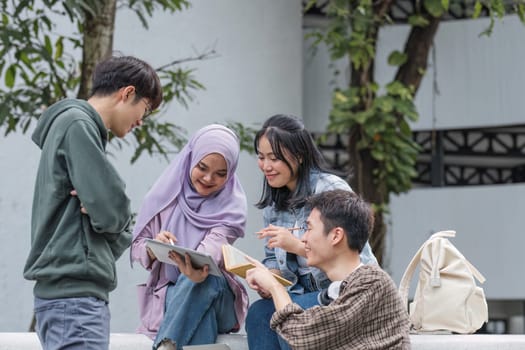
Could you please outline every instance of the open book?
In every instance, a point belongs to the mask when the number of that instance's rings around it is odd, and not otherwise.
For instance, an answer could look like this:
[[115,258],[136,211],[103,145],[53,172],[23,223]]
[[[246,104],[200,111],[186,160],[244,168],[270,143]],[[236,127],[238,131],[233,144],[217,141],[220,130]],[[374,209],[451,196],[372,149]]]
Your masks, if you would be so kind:
[[215,261],[210,255],[180,246],[168,244],[152,239],[146,239],[146,246],[151,249],[159,261],[177,266],[176,262],[169,258],[169,251],[175,251],[184,259],[185,254],[188,253],[191,259],[192,264],[194,268],[201,268],[205,265],[209,265],[209,273],[218,276],[223,276],[218,266]]
[[[236,248],[231,245],[226,244],[222,246],[225,269],[243,278],[246,278],[246,271],[250,269],[255,267],[252,263],[248,262],[245,257],[248,255]],[[284,286],[290,286],[293,284],[286,279],[274,273],[273,272],[274,277]]]

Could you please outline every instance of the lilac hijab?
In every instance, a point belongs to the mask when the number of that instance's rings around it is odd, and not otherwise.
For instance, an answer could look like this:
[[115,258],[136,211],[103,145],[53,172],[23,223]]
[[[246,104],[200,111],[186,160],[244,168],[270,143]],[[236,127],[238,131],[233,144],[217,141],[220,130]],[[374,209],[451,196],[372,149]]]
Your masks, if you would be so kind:
[[[240,149],[238,138],[230,129],[218,124],[212,124],[198,130],[157,180],[145,197],[138,215],[133,233],[133,240],[157,214],[169,207],[173,207],[172,212],[167,221],[162,223],[162,229],[172,232],[178,239],[177,244],[188,248],[195,249],[211,229],[218,233],[223,233],[240,237],[244,236],[247,208],[245,193],[235,173],[237,167]],[[223,188],[209,196],[203,197],[194,190],[191,184],[190,175],[192,170],[200,160],[212,153],[217,153],[223,156],[227,165],[227,179]],[[178,271],[170,271],[166,274],[172,282],[178,275]]]

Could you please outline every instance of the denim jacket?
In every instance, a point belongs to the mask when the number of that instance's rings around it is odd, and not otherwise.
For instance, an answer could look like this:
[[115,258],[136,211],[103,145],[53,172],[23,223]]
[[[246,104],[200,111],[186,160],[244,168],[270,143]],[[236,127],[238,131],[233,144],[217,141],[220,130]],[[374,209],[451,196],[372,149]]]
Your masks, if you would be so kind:
[[[306,267],[306,260],[305,258],[286,251],[280,248],[269,248],[265,243],[265,257],[263,261],[264,265],[270,269],[280,270],[282,276],[292,282],[292,286],[289,287],[289,292],[297,294],[301,294],[327,288],[330,282],[327,276],[320,270],[314,267]],[[303,207],[299,209],[286,211],[277,211],[273,205],[263,209],[263,214],[264,228],[271,224],[276,226],[287,227],[305,227],[310,211]],[[337,189],[342,189],[351,191],[349,184],[336,175],[314,171],[310,174],[310,186],[314,189],[314,193],[320,193],[326,191]],[[373,254],[368,241],[360,255],[363,264],[377,264],[377,260]],[[305,231],[300,231],[299,235],[302,236]],[[303,261],[302,265],[299,261]]]

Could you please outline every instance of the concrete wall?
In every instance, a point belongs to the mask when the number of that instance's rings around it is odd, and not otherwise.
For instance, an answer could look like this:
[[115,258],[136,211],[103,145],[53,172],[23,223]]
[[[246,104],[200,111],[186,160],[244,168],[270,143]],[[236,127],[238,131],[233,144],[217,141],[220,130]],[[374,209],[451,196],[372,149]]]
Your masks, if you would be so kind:
[[[525,263],[523,248],[525,244],[525,219],[522,212],[525,207],[525,184],[516,185],[467,187],[463,188],[446,188],[416,189],[405,195],[397,196],[392,199],[391,229],[389,235],[389,253],[390,261],[389,268],[395,281],[399,283],[406,267],[423,242],[434,232],[451,229],[456,231],[456,237],[449,239],[458,249],[485,277],[486,281],[482,286],[488,299],[511,300],[525,300],[525,284],[519,276]],[[415,274],[410,292],[414,292],[417,275]]]
[[[440,24],[435,40],[435,63],[431,54],[428,70],[416,99],[417,108],[420,114],[420,120],[414,126],[420,129],[466,127],[520,123],[524,121],[523,114],[525,103],[523,96],[522,83],[525,79],[525,71],[520,68],[525,57],[525,48],[523,44],[524,27],[516,16],[509,16],[496,22],[493,34],[489,37],[479,35],[489,24],[487,19],[464,21],[451,21]],[[402,50],[404,42],[398,39],[406,36],[407,28],[403,26],[395,26],[381,32],[379,51],[384,63],[389,52],[394,49]],[[381,64],[377,66],[377,76],[390,80],[393,75],[393,69],[387,65]],[[434,95],[432,88],[434,77],[439,91]]]

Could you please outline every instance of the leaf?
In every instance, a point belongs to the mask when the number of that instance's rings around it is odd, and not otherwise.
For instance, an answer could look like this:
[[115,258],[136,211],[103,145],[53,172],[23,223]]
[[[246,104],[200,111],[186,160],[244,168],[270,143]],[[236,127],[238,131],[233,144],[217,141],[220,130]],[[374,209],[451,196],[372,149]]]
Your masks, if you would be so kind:
[[53,51],[52,47],[52,43],[50,37],[47,35],[46,34],[44,38],[45,42],[44,47],[49,56],[52,56]]
[[6,71],[5,76],[5,85],[9,88],[13,88],[14,86],[16,74],[16,65],[12,64],[13,65],[10,65]]
[[[0,103],[0,126],[3,125],[6,119],[10,115],[9,111],[9,107],[8,105],[4,103]],[[3,100],[3,96],[1,94],[0,96]]]
[[407,56],[406,54],[396,50],[392,52],[391,52],[388,58],[388,64],[392,66],[400,66],[407,62]]
[[382,153],[374,149],[372,149],[371,154],[374,159],[378,161],[384,161],[385,157],[386,156]]
[[391,100],[387,98],[377,98],[376,101],[376,103],[379,109],[383,112],[388,113],[392,112],[392,111],[394,108]]
[[473,19],[479,18],[480,15],[482,10],[482,3],[478,0],[474,5],[474,10],[472,16]]
[[336,91],[334,96],[336,100],[336,101],[344,103],[348,102],[348,98],[342,93],[340,91]]
[[386,87],[388,94],[393,95],[402,95],[404,90],[406,90],[406,87],[399,81],[398,80],[394,80],[386,86]]
[[21,51],[19,55],[20,62],[21,60],[27,68],[34,72],[34,67],[33,69],[32,63],[28,56],[26,51]]
[[505,14],[505,6],[503,2],[503,0],[494,0],[492,1],[491,2],[492,8],[493,10],[497,16],[497,17],[502,18]]
[[417,14],[419,15],[412,15],[408,17],[408,23],[413,26],[420,27],[424,27],[428,25],[429,23],[429,22],[424,16]]
[[305,5],[303,5],[303,9],[305,13],[306,12],[316,5],[317,1],[315,0],[307,0]]
[[399,126],[400,130],[403,135],[410,136],[411,134],[411,129],[409,124],[403,119],[399,122]]
[[65,65],[63,61],[59,60],[57,60],[56,59],[55,64],[58,66],[63,69],[65,69]]
[[56,60],[62,57],[64,45],[63,47],[63,40],[64,38],[62,36],[58,38],[55,44],[55,54],[54,59]]
[[441,17],[444,11],[444,9],[441,3],[441,0],[424,0],[423,4],[428,13],[434,17],[437,18]]
[[356,123],[360,124],[364,124],[368,118],[369,119],[372,115],[373,111],[369,110],[364,110],[366,111],[361,111],[354,114],[354,119]]

